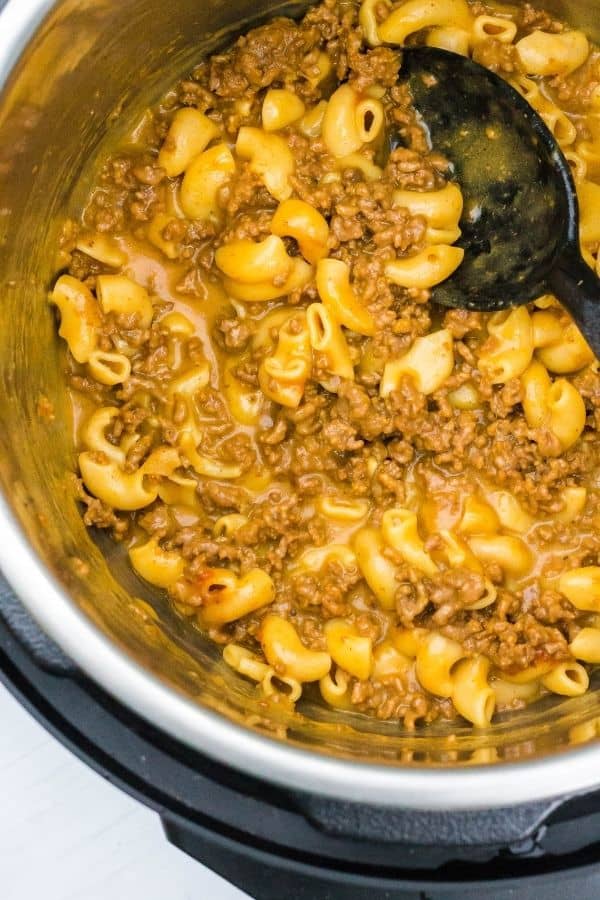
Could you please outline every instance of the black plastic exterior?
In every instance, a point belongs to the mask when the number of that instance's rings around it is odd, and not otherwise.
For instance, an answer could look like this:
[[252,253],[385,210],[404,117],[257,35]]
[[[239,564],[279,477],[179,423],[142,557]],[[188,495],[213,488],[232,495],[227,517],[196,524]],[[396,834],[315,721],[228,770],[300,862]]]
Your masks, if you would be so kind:
[[[494,900],[509,898],[598,898],[600,894],[600,794],[564,801],[534,833],[505,845],[472,846],[472,832],[452,812],[436,819],[413,813],[332,803],[324,798],[289,793],[239,773],[193,752],[123,708],[71,666],[57,666],[54,652],[41,663],[40,648],[43,644],[32,621],[24,628],[25,618],[11,619],[20,631],[19,640],[0,618],[0,678],[19,700],[60,741],[110,781],[159,813],[170,841],[259,900],[359,900],[364,897],[437,899],[488,897]],[[517,835],[531,826],[530,817],[515,809],[501,813]],[[398,821],[407,835],[405,823],[410,819],[423,831],[424,844],[398,840]],[[479,829],[496,828],[497,814],[481,813],[476,820]],[[451,827],[455,847],[441,846],[436,841],[449,839],[435,829]],[[378,818],[377,835],[363,833],[369,815]],[[7,611],[7,590],[0,591],[0,610]]]
[[[74,675],[77,670],[74,664],[63,652],[36,624],[16,597],[8,584],[0,573],[0,614],[8,627],[30,654],[32,658],[42,669],[64,675]],[[3,4],[0,0],[0,9]]]

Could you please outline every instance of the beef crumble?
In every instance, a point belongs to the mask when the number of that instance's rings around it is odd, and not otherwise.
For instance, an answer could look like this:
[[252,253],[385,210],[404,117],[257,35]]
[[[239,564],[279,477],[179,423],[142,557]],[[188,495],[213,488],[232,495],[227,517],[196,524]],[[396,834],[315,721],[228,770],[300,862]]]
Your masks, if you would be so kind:
[[[150,472],[143,484],[156,498],[138,513],[115,509],[77,482],[86,525],[106,529],[131,548],[153,539],[163,551],[183,560],[183,574],[168,590],[179,612],[201,622],[203,601],[198,585],[212,569],[227,569],[241,578],[258,567],[274,584],[273,604],[229,623],[204,629],[219,644],[240,643],[260,656],[260,627],[267,612],[292,622],[306,648],[326,649],[325,624],[342,617],[375,647],[390,645],[405,628],[435,632],[490,660],[493,678],[510,678],[525,670],[570,660],[569,643],[587,621],[557,589],[557,576],[568,567],[600,564],[598,477],[600,409],[600,376],[594,363],[566,376],[582,397],[587,415],[583,436],[564,451],[550,429],[528,425],[520,376],[496,384],[481,364],[491,317],[480,313],[436,308],[427,289],[398,287],[385,277],[386,263],[420,252],[429,243],[428,220],[395,203],[394,190],[438,191],[452,175],[447,161],[436,151],[415,114],[406,87],[396,83],[402,50],[366,44],[355,4],[325,0],[297,22],[281,17],[240,37],[233,46],[201,63],[151,111],[143,148],[125,148],[103,161],[80,223],[67,222],[60,245],[70,274],[95,292],[99,278],[115,268],[77,248],[80,233],[91,231],[114,239],[127,260],[122,270],[146,285],[153,298],[153,321],[111,312],[101,315],[98,349],[127,356],[132,375],[112,387],[97,382],[83,366],[70,359],[69,382],[77,408],[86,413],[99,407],[117,410],[105,432],[106,450],[125,448],[123,472],[134,476],[159,447],[180,447],[182,432],[192,435],[195,452],[212,461],[214,473],[198,471],[189,453],[173,478]],[[296,162],[290,181],[294,196],[318,210],[328,223],[327,256],[347,264],[356,296],[375,324],[371,335],[344,332],[355,378],[329,377],[326,358],[316,354],[300,402],[294,407],[278,404],[260,390],[260,366],[274,352],[282,323],[319,299],[314,278],[282,299],[257,303],[236,301],[224,292],[214,253],[234,241],[268,238],[277,203],[258,171],[241,161],[217,193],[218,214],[207,220],[186,219],[179,206],[180,177],[169,177],[157,158],[175,112],[185,107],[205,112],[231,146],[241,126],[260,127],[262,102],[268,89],[291,90],[310,112],[345,82],[362,95],[382,98],[386,133],[395,135],[394,150],[381,141],[340,168],[320,133],[289,124],[280,132]],[[369,522],[378,529],[387,510],[401,507],[417,513],[420,535],[436,571],[426,574],[388,547],[383,557],[396,568],[393,602],[384,610],[360,568],[334,556],[312,571],[297,566],[305,551],[348,544],[357,526],[342,525],[322,510],[323,497],[366,502]],[[468,498],[489,499],[500,492],[513,499],[527,525],[519,534],[536,562],[518,576],[492,559],[448,563],[443,536],[459,528]],[[349,678],[348,707],[384,719],[398,719],[411,728],[457,714],[450,700],[423,689],[412,666],[399,673]],[[454,367],[444,383],[426,396],[411,374],[404,374],[384,397],[379,387],[386,364],[401,357],[421,336],[446,328],[453,341]],[[578,73],[544,80],[544,90],[569,112],[586,114],[600,84],[600,55],[595,49]],[[491,36],[475,47],[472,58],[507,78],[521,73],[515,46]],[[501,14],[513,17],[521,36],[536,30],[561,33],[563,24],[527,5]],[[174,379],[208,363],[211,378],[190,394],[171,388]],[[587,487],[586,502],[565,522],[566,490]],[[301,255],[297,241],[287,236],[284,245],[292,261]],[[473,15],[496,14],[478,0],[470,5]],[[171,315],[185,316],[185,328],[166,325]],[[495,531],[516,537],[502,520]],[[152,222],[162,222],[152,239]],[[480,605],[488,591],[493,602]]]

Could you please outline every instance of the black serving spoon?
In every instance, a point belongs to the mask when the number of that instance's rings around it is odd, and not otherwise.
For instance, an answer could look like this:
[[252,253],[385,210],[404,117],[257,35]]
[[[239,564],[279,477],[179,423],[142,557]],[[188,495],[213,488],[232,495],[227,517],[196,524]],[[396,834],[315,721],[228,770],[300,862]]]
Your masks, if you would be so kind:
[[432,146],[452,163],[453,173],[465,200],[460,226],[462,234],[457,244],[465,250],[464,261],[453,275],[433,290],[432,299],[443,305],[490,312],[528,302],[547,292],[553,293],[571,313],[595,354],[600,358],[600,280],[582,259],[579,244],[579,217],[576,190],[569,165],[548,128],[523,97],[502,78],[465,57],[438,48],[418,47],[404,50],[400,77],[409,87],[416,110],[430,134]]

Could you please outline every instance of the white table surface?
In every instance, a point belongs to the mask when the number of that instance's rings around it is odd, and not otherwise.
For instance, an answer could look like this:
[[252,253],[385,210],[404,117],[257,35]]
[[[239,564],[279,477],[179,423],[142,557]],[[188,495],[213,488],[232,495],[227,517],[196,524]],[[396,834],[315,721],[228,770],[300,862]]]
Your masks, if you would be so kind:
[[107,782],[81,762],[49,735],[0,684],[0,900],[247,900],[247,896],[169,844],[164,836],[157,816]]

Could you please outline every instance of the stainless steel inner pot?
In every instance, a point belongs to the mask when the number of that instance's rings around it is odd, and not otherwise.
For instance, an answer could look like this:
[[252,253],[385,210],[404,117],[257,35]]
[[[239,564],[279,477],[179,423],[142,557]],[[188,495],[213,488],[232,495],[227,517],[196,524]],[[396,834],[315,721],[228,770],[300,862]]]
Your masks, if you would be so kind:
[[[265,0],[58,0],[10,0],[0,19],[0,244],[0,450],[0,566],[33,616],[79,666],[119,700],[165,730],[203,752],[269,781],[344,799],[409,808],[459,809],[509,805],[600,785],[600,679],[588,694],[578,699],[550,699],[517,714],[503,716],[487,731],[439,726],[412,734],[395,725],[328,710],[310,700],[302,702],[296,714],[261,708],[248,684],[222,664],[218,650],[174,616],[163,598],[148,591],[127,569],[121,550],[107,541],[96,544],[81,522],[69,474],[75,467],[57,331],[46,297],[56,265],[54,250],[62,217],[76,212],[108,132],[136,118],[178,75],[240,31],[275,14],[298,15],[307,4],[278,4]],[[570,0],[552,5],[552,11],[600,38],[600,0]],[[39,414],[39,401],[45,396],[54,404],[55,416],[51,422]]]

